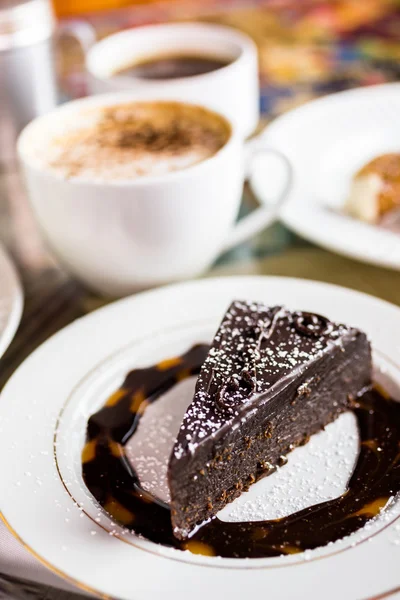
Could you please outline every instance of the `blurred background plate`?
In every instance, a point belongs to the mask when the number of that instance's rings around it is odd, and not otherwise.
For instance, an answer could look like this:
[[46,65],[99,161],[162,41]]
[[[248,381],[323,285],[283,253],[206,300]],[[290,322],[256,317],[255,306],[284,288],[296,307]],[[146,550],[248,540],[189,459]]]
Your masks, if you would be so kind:
[[[375,157],[386,152],[398,152],[400,148],[400,123],[397,116],[400,110],[400,84],[392,83],[333,94],[291,111],[274,121],[260,137],[268,145],[284,152],[291,162],[294,170],[294,185],[288,202],[281,216],[287,227],[308,240],[332,251],[372,264],[400,270],[400,234],[378,226],[370,225],[349,217],[342,211],[352,177],[361,167]],[[252,183],[256,191],[263,188],[268,190],[273,187],[275,174],[270,171],[266,173],[260,170],[254,176]]]

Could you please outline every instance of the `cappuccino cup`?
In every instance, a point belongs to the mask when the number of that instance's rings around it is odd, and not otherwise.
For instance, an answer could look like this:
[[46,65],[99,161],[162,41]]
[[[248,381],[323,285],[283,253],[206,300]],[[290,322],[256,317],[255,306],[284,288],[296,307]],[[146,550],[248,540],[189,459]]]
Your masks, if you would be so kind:
[[285,170],[285,179],[281,191],[271,206],[267,198],[259,198],[261,206],[237,222],[246,170],[251,174],[253,165],[265,170],[275,151],[257,146],[245,149],[241,134],[226,116],[199,105],[152,96],[117,93],[73,101],[34,121],[25,128],[19,139],[18,149],[32,206],[43,234],[56,256],[74,276],[99,293],[111,296],[123,296],[142,289],[194,277],[204,272],[221,253],[260,231],[275,219],[280,205],[287,196],[291,178],[290,168],[283,156],[275,155]]

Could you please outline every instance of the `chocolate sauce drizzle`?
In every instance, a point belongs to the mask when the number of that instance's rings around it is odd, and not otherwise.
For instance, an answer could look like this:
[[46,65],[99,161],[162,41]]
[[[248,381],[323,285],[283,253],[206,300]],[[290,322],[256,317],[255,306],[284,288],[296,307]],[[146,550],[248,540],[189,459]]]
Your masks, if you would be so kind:
[[127,376],[121,388],[110,397],[103,408],[91,417],[88,423],[87,441],[82,454],[83,478],[89,490],[104,509],[118,522],[155,543],[206,555],[239,558],[258,558],[297,553],[326,545],[354,532],[379,513],[400,490],[400,404],[391,399],[377,387],[366,391],[353,405],[360,433],[360,453],[346,492],[335,499],[315,505],[280,519],[260,522],[227,523],[215,518],[203,526],[187,541],[181,542],[173,536],[169,506],[142,489],[137,475],[126,458],[123,446],[134,433],[146,407],[184,378],[198,374],[208,352],[208,345],[196,345],[183,356],[170,359],[148,368],[132,370]]

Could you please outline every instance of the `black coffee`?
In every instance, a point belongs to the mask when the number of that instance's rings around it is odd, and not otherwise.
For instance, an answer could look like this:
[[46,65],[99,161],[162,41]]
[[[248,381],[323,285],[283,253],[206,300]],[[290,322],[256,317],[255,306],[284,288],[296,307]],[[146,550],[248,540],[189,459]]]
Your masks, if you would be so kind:
[[231,61],[218,57],[191,55],[173,55],[153,57],[145,60],[128,65],[114,72],[112,77],[119,76],[125,76],[138,78],[155,80],[162,79],[172,79],[200,75],[214,71],[228,65]]

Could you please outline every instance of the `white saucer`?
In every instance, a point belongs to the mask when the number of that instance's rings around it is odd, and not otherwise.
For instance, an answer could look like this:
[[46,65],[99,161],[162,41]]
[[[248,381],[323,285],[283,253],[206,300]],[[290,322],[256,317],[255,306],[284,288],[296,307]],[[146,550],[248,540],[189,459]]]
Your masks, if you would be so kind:
[[[202,556],[159,546],[126,532],[98,508],[82,483],[80,459],[88,416],[101,406],[131,368],[148,365],[181,352],[194,343],[209,341],[230,301],[239,298],[259,300],[274,305],[282,303],[293,309],[314,311],[365,329],[373,343],[376,364],[383,375],[400,387],[400,309],[369,296],[334,286],[302,280],[267,277],[238,277],[204,280],[164,288],[119,301],[75,322],[54,336],[31,355],[10,380],[0,397],[0,421],[3,431],[0,440],[1,511],[5,522],[31,552],[51,569],[84,589],[109,597],[132,600],[173,600],[223,597],[241,600],[244,592],[249,598],[269,597],[275,600],[287,600],[297,597],[313,600],[364,600],[399,587],[400,534],[400,501],[395,502],[373,522],[349,537],[322,548],[294,555],[262,559],[226,559]],[[357,433],[352,415],[343,415],[324,432],[313,437],[310,443],[292,453],[288,464],[276,473],[252,486],[251,491],[230,505],[221,518],[229,520],[255,506],[259,514],[247,513],[253,519],[278,516],[304,506],[341,493],[349,474],[349,463],[354,464],[357,447],[350,441]],[[287,501],[290,465],[311,467],[313,475],[306,492],[292,482],[290,492],[297,501]],[[333,456],[336,443],[340,445],[342,459],[329,468],[341,473],[341,484],[330,490],[326,462],[315,459],[329,451]]]
[[20,282],[14,266],[2,246],[0,244],[0,357],[5,353],[15,334],[21,318],[23,306],[23,294]]
[[[400,270],[400,235],[376,226],[369,225],[347,216],[341,212],[353,174],[373,157],[386,152],[400,151],[400,84],[396,83],[356,89],[335,94],[313,101],[278,118],[259,137],[264,143],[285,153],[291,162],[294,170],[294,184],[287,203],[281,213],[282,220],[292,230],[307,239],[325,248],[365,262]],[[258,171],[251,182],[256,191],[259,185],[263,192],[273,189],[275,173]]]

